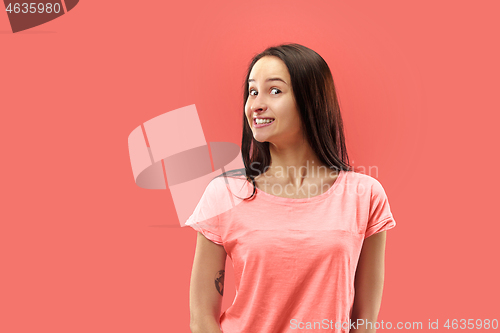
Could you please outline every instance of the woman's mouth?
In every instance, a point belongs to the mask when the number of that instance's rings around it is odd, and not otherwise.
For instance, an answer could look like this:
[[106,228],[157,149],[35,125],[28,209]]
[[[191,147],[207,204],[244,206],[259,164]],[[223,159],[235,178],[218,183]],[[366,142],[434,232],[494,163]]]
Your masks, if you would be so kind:
[[275,118],[267,118],[260,120],[259,118],[259,122],[257,122],[257,118],[255,118],[254,117],[253,122],[255,128],[259,128],[269,126],[273,123],[274,123]]

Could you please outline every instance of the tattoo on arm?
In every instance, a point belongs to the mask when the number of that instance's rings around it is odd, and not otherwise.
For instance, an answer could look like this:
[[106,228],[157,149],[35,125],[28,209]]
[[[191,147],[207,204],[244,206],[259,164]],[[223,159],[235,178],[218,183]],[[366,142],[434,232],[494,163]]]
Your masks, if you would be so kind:
[[215,285],[217,290],[221,296],[223,295],[224,287],[224,282],[225,270],[222,270],[218,271],[215,277]]

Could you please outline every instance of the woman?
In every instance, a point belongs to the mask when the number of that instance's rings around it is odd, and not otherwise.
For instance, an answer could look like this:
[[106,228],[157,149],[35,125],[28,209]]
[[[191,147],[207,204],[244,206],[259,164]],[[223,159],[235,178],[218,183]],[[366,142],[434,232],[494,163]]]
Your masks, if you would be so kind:
[[[198,231],[190,288],[191,332],[196,333],[261,333],[326,331],[343,332],[376,332],[373,326],[377,319],[383,290],[386,231],[396,226],[384,189],[376,179],[353,171],[349,164],[344,139],[342,120],[331,71],[323,58],[309,48],[296,44],[286,44],[269,48],[254,57],[248,69],[245,81],[242,150],[245,169],[233,171],[233,176],[239,172],[242,177],[216,178],[210,182],[193,214],[186,223]],[[232,258],[235,275],[237,293],[233,304],[220,316],[226,255]],[[252,194],[230,209],[219,209],[230,201],[226,195],[229,181]]]

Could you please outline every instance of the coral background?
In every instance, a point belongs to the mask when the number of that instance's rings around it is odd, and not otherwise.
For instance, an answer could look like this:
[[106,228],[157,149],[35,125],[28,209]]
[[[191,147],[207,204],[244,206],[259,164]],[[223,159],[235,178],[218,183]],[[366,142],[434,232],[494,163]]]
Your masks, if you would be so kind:
[[[416,2],[394,0],[239,1],[130,2],[85,0],[66,15],[35,28],[13,34],[5,11],[0,12],[0,79],[2,206],[0,213],[0,331],[8,333],[29,332],[75,333],[82,332],[189,332],[189,282],[197,232],[188,227],[181,228],[168,190],[145,190],[134,184],[126,138],[135,127],[160,114],[195,103],[207,142],[224,141],[241,144],[242,88],[246,68],[253,55],[274,44],[296,42],[318,51],[331,67],[340,100],[351,162],[379,180],[386,190],[397,227],[387,232],[386,277],[379,322],[422,322],[425,332],[429,321],[439,320],[439,331],[447,319],[499,319],[498,305],[500,272],[494,258],[499,251],[498,174],[500,47],[498,41],[500,2],[491,0],[475,1],[427,0]],[[232,303],[234,281],[227,275],[223,310]]]

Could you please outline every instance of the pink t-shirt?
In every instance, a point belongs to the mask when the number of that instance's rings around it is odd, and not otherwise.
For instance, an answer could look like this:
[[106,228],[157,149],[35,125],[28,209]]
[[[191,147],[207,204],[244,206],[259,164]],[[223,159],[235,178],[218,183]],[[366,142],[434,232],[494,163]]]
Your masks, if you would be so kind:
[[253,199],[244,201],[234,197],[246,198],[253,192],[253,185],[244,178],[219,177],[210,182],[195,210],[185,224],[204,234],[206,238],[224,247],[232,261],[235,275],[236,295],[233,304],[220,316],[220,325],[223,333],[263,333],[327,331],[332,332],[349,332],[348,325],[354,298],[354,281],[356,268],[364,239],[376,233],[396,226],[385,191],[379,181],[372,177],[364,174],[341,170],[334,184],[324,193],[308,198],[294,199],[275,196],[258,189]]

